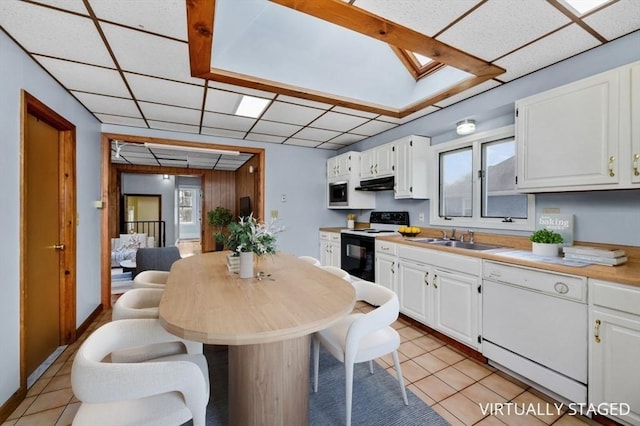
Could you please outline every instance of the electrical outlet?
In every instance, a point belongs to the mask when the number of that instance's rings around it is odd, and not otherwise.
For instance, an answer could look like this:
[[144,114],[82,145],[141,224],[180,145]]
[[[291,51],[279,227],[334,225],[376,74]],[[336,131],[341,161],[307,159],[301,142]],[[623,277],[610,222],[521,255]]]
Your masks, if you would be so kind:
[[271,210],[271,218],[276,219],[278,218],[278,214],[279,214],[278,210]]
[[281,197],[281,202],[287,202],[287,196],[286,194],[282,194]]
[[425,218],[424,213],[419,213],[419,214],[418,218],[419,222],[424,222]]

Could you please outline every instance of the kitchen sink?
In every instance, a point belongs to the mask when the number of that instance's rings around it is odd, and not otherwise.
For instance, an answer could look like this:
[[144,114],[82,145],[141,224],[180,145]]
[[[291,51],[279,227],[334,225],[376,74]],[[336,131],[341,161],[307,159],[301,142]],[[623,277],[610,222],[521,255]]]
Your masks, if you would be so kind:
[[451,240],[447,240],[432,238],[418,238],[411,241],[428,244],[442,246],[459,248],[471,250],[476,250],[480,251],[496,249],[501,248],[505,248],[502,246],[494,245]]

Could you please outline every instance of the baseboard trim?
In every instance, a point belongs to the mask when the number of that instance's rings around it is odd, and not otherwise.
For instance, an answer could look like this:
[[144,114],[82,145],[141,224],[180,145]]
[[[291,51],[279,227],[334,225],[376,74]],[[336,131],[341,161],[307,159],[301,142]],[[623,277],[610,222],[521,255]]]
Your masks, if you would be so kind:
[[76,339],[81,336],[96,319],[98,316],[104,309],[102,304],[99,304],[96,308],[78,328],[76,332]]
[[0,408],[0,424],[4,423],[26,397],[27,391],[25,387],[20,387]]

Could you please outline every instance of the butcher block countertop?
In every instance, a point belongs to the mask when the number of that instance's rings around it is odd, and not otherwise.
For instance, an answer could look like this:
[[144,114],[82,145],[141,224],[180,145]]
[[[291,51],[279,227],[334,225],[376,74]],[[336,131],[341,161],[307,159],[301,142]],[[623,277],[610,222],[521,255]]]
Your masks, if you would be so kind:
[[[617,248],[625,250],[629,261],[623,265],[613,266],[600,265],[574,266],[530,260],[512,256],[507,254],[516,250],[525,251],[531,251],[531,243],[527,237],[479,233],[475,233],[474,242],[479,243],[498,245],[506,248],[483,251],[465,249],[415,242],[400,236],[386,236],[376,238],[380,240],[435,250],[445,251],[458,254],[545,270],[570,274],[635,286],[640,288],[640,247],[632,246],[617,246],[595,243],[574,242],[575,245],[587,245],[602,248]],[[441,238],[441,229],[424,229],[417,238]]]

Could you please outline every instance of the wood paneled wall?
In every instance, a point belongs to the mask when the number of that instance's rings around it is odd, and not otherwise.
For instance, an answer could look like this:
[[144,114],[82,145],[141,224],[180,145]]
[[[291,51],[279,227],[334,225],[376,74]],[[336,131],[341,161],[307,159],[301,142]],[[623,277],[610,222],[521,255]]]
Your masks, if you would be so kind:
[[236,172],[235,180],[236,182],[236,200],[235,211],[239,212],[239,198],[249,196],[251,200],[254,217],[260,220],[264,220],[262,185],[260,183],[263,169],[262,165],[261,156],[255,155],[240,168]]
[[237,215],[236,172],[222,171],[206,171],[202,179],[203,185],[203,210],[202,214],[204,229],[201,243],[203,252],[214,251],[215,245],[213,238],[213,229],[207,225],[207,212],[214,209],[219,206],[228,208],[235,217]]

